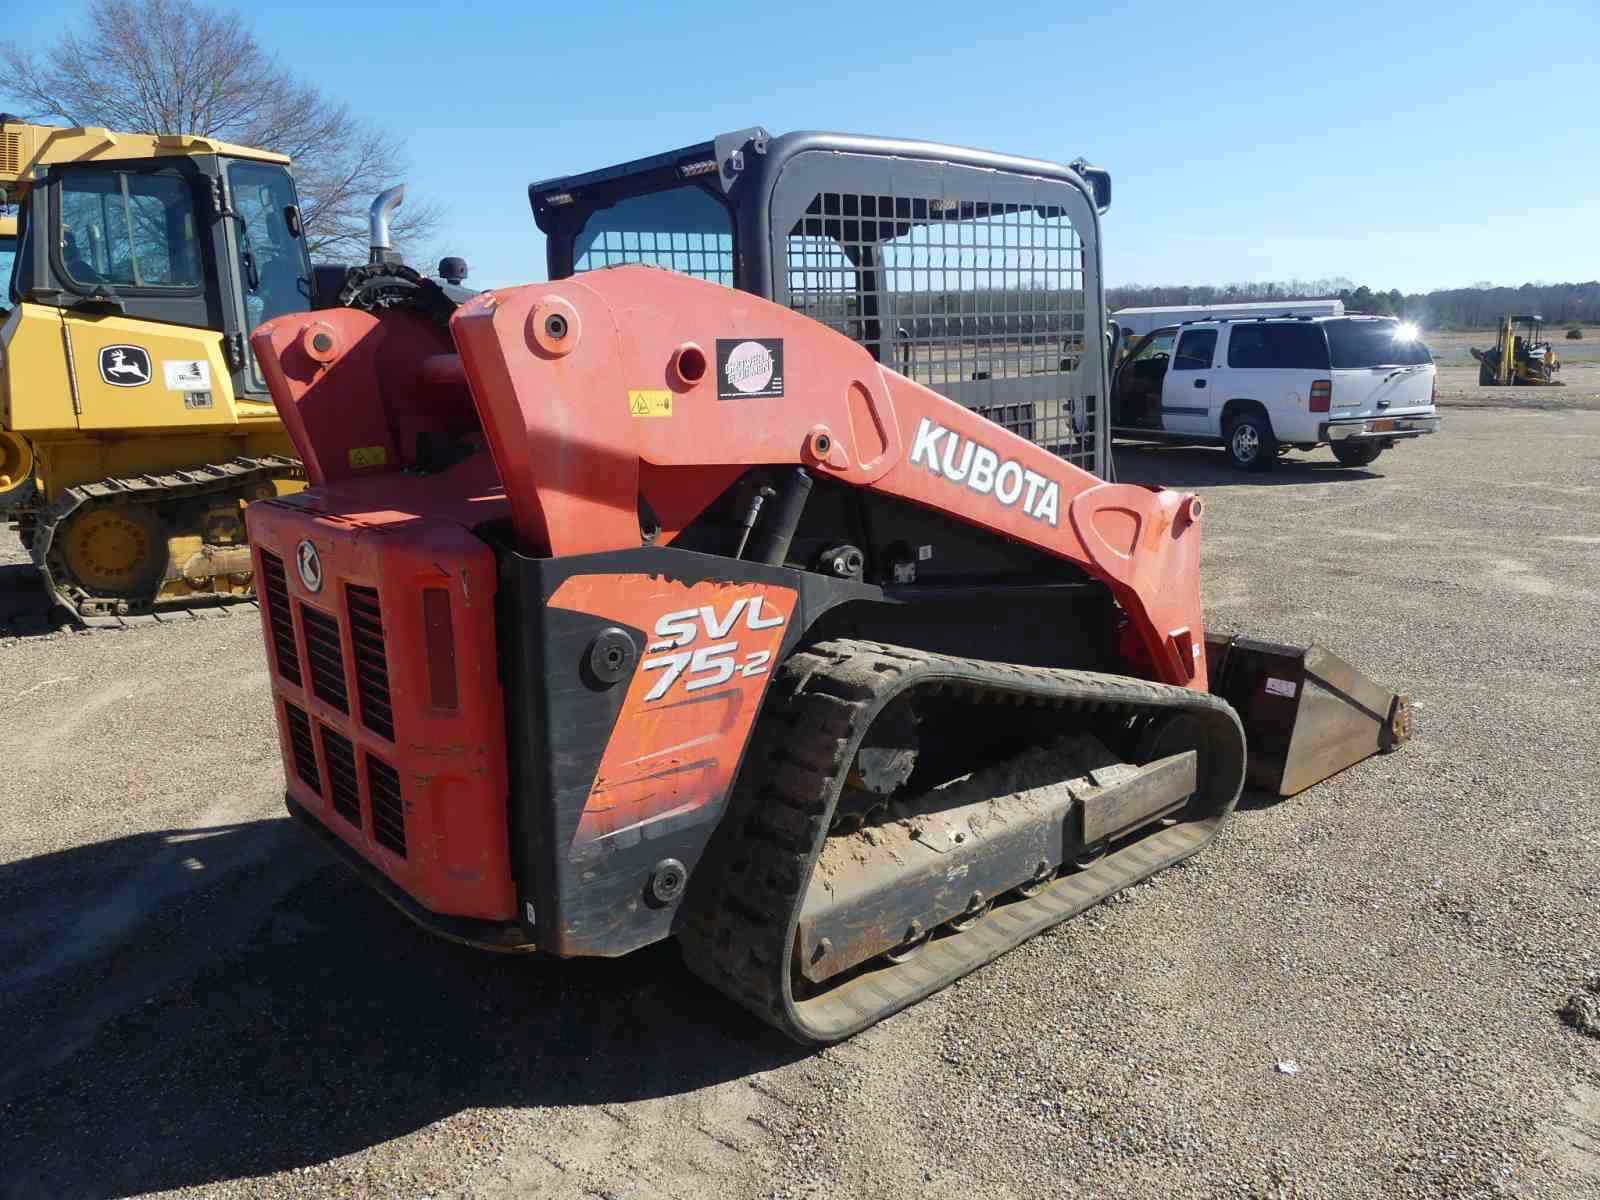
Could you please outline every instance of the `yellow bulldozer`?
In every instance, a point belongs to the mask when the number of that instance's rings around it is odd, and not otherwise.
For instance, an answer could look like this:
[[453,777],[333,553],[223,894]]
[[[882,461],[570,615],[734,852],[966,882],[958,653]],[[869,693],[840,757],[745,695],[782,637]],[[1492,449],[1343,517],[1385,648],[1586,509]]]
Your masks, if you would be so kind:
[[1553,343],[1543,336],[1543,317],[1533,314],[1503,316],[1500,323],[1495,345],[1487,350],[1471,348],[1470,352],[1479,365],[1479,386],[1502,386],[1527,385],[1561,386],[1554,376],[1561,369]]
[[50,597],[90,625],[116,623],[202,600],[249,595],[254,587],[241,510],[249,501],[298,489],[303,476],[249,347],[249,333],[269,318],[312,308],[312,274],[288,158],[189,135],[136,135],[95,128],[61,129],[0,116],[0,206],[14,215],[0,229],[0,347],[0,516],[20,534]]

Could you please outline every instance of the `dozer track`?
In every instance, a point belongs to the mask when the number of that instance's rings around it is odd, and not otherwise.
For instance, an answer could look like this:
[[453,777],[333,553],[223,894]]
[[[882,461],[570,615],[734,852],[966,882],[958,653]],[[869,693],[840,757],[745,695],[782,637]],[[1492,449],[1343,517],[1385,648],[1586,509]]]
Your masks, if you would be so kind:
[[[98,506],[135,506],[159,519],[175,505],[212,496],[245,495],[262,485],[286,479],[305,478],[301,463],[281,455],[257,458],[241,457],[230,461],[153,474],[103,480],[66,489],[57,500],[38,514],[31,531],[31,554],[48,598],[73,612],[89,628],[118,627],[162,619],[155,605],[165,579],[156,573],[135,594],[111,596],[93,594],[74,577],[56,535],[72,517]],[[195,599],[202,605],[250,598],[246,596],[199,596]]]
[[[701,864],[679,935],[686,963],[699,976],[802,1044],[836,1042],[929,995],[1045,930],[1206,846],[1236,804],[1246,769],[1244,731],[1227,702],[1192,690],[1088,671],[1024,667],[927,653],[889,645],[840,639],[792,655],[775,680],[729,813]],[[874,724],[896,700],[945,705],[945,720],[968,704],[994,718],[1052,730],[1022,748],[927,791],[874,806],[879,822],[842,818],[841,795],[859,795],[867,763],[858,753]],[[1101,736],[1132,750],[1139,762],[1114,761]]]

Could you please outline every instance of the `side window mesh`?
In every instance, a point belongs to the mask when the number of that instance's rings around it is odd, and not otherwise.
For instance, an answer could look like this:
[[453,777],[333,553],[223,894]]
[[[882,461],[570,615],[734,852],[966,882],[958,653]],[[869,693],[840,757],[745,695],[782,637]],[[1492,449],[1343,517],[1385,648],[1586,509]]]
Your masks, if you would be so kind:
[[908,195],[819,192],[787,234],[784,266],[789,304],[861,343],[882,363],[980,413],[1004,427],[1093,471],[1096,415],[1085,396],[1099,390],[1079,372],[1084,350],[1086,304],[1082,240],[1063,208],[953,193]]

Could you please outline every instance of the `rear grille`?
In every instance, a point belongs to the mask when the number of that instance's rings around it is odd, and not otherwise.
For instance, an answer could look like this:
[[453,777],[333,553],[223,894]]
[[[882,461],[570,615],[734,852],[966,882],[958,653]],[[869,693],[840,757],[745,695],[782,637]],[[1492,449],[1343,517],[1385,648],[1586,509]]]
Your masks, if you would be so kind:
[[295,706],[287,703],[284,706],[295,769],[300,779],[320,795],[321,785],[312,739],[309,720],[306,714]]
[[376,589],[349,585],[346,592],[361,721],[367,728],[392,741],[394,737],[393,717],[380,602]]
[[324,726],[319,726],[325,760],[329,774],[329,799],[335,811],[358,829],[361,825],[361,811],[354,748],[351,742],[336,732]]
[[296,645],[288,600],[284,565],[280,557],[263,550],[261,554],[262,564],[262,597],[266,607],[277,669],[284,678],[296,686],[301,686],[300,662]]
[[300,609],[305,639],[312,693],[345,714],[349,712],[348,690],[338,620],[303,604]]
[[368,786],[372,804],[373,836],[378,843],[401,857],[406,856],[406,838],[403,801],[398,773],[384,762],[369,754],[366,758]]

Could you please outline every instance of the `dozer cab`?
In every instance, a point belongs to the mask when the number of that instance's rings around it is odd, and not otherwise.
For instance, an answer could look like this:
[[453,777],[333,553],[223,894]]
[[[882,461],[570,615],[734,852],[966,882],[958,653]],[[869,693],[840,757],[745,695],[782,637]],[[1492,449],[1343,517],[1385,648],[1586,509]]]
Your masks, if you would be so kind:
[[298,486],[299,469],[246,337],[271,317],[310,309],[310,271],[288,159],[204,138],[47,127],[0,117],[0,185],[18,206],[15,255],[0,334],[0,515],[16,528],[52,598],[92,625],[150,613],[162,602],[247,594],[253,578],[240,509],[246,502]]
[[1561,381],[1554,378],[1561,368],[1553,343],[1544,336],[1541,315],[1506,315],[1500,322],[1495,345],[1486,350],[1471,348],[1470,353],[1480,363],[1479,386],[1545,385],[1561,386]]
[[1111,193],[1105,172],[913,141],[746,130],[672,153],[532,188],[553,282],[481,293],[440,323],[405,307],[283,316],[254,332],[255,351],[308,473],[308,489],[248,508],[290,810],[407,915],[446,937],[499,951],[613,957],[675,935],[692,971],[802,1043],[833,1042],[919,1000],[1037,933],[1206,846],[1233,809],[1248,772],[1285,795],[1405,738],[1405,704],[1330,654],[1205,635],[1200,604],[1200,497],[1109,480],[1099,216]]

